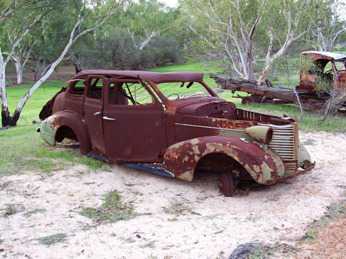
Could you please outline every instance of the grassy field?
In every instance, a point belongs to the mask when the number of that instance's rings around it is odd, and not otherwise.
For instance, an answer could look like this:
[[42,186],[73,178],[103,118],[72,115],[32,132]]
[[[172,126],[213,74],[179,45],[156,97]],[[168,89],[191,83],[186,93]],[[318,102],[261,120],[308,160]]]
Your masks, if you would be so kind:
[[[76,163],[84,164],[93,169],[106,166],[105,164],[96,160],[79,155],[78,150],[68,150],[61,148],[50,148],[42,142],[36,130],[39,124],[33,124],[33,121],[38,121],[38,114],[41,108],[65,83],[61,81],[49,81],[42,86],[34,95],[25,108],[17,127],[4,130],[0,130],[0,141],[1,145],[0,154],[0,174],[6,174],[23,170],[38,170],[47,172],[60,169],[67,165],[72,165]],[[299,120],[301,129],[308,131],[346,132],[346,118],[334,117],[322,122],[319,115],[308,113],[301,115],[298,109],[291,105],[271,105],[267,104],[257,105],[241,105],[239,98],[234,98],[230,92],[225,91],[219,95],[224,99],[235,102],[241,108],[275,114],[279,115],[286,114]],[[206,67],[197,62],[192,64],[168,66],[154,69],[156,71],[202,71],[209,73],[218,72],[217,66]],[[10,108],[13,110],[18,100],[28,88],[31,84],[27,83],[23,85],[8,88],[8,93]],[[206,78],[206,82],[213,87],[217,87],[211,78]]]
[[[87,165],[92,169],[100,168],[106,166],[102,162],[80,155],[78,151],[74,150],[68,150],[61,148],[50,148],[42,142],[36,129],[39,125],[32,122],[39,121],[38,115],[41,108],[65,83],[61,81],[49,81],[39,89],[27,104],[20,119],[17,127],[4,130],[0,130],[0,175],[25,170],[39,170],[44,172],[48,172],[60,169],[67,165],[72,165],[78,163]],[[30,85],[30,83],[22,85],[8,88],[8,96],[11,110],[13,110],[19,98],[23,95]]]

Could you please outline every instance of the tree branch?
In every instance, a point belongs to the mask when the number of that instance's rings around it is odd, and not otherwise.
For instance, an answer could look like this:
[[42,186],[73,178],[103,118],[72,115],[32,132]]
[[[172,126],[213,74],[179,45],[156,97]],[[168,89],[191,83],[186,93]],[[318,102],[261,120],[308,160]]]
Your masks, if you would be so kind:
[[6,66],[8,62],[9,62],[12,57],[12,56],[16,49],[25,37],[30,31],[33,26],[39,21],[42,19],[42,15],[38,15],[31,24],[24,30],[22,34],[20,34],[13,43],[10,51],[7,56],[7,57],[4,61],[4,65]]
[[[45,72],[37,82],[35,82],[33,86],[26,92],[24,96],[22,96],[17,105],[15,110],[14,117],[18,119],[22,110],[27,102],[33,94],[51,75],[55,70],[57,66],[61,63],[73,45],[80,37],[95,30],[106,22],[106,20],[114,13],[114,9],[109,11],[106,16],[105,16],[93,26],[84,30],[80,31],[80,28],[86,18],[83,15],[84,6],[80,11],[78,18],[70,33],[69,39],[64,48],[56,60],[48,66]],[[112,7],[115,8],[115,6]]]
[[2,11],[1,10],[0,17],[0,22],[4,21],[5,20],[11,16],[14,12],[14,11],[16,4],[16,0],[12,0],[8,7],[6,8]]

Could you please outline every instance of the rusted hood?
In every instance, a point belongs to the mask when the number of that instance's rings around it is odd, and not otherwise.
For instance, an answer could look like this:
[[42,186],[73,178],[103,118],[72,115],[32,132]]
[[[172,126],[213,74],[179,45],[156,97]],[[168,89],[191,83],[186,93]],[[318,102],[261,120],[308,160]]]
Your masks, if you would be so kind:
[[197,98],[193,102],[190,98],[189,102],[180,101],[176,102],[176,110],[177,114],[186,115],[211,116],[210,115],[218,113],[229,112],[233,110],[235,110],[235,104],[231,103],[213,97],[211,98],[205,98],[201,99]]

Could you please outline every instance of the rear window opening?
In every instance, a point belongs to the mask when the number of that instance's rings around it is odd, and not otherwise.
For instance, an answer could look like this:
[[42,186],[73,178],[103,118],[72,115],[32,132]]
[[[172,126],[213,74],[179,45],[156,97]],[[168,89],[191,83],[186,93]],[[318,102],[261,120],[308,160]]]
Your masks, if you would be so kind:
[[84,93],[85,86],[84,81],[85,80],[76,80],[69,88],[69,92],[70,94],[79,95],[83,95]]

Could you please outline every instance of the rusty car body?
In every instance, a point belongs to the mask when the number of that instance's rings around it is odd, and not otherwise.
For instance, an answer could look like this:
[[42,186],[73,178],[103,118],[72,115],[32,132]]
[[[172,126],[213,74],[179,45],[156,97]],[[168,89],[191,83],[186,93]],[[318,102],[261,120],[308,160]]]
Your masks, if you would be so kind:
[[274,184],[283,179],[312,168],[311,158],[299,140],[297,122],[291,118],[266,115],[236,108],[234,104],[221,99],[203,80],[203,74],[183,72],[175,73],[161,73],[140,71],[86,70],[79,73],[68,83],[68,87],[63,89],[44,106],[40,114],[42,122],[39,132],[47,143],[54,145],[66,138],[79,141],[81,154],[91,153],[101,155],[111,162],[123,163],[129,167],[149,171],[153,173],[192,182],[196,175],[208,171],[219,173],[219,190],[226,196],[232,196],[240,179],[252,179],[259,184],[268,185]]
[[320,83],[326,84],[327,87],[332,87],[338,89],[346,89],[346,55],[344,54],[331,52],[313,51],[306,51],[301,53],[301,63],[300,80],[299,84],[296,89],[299,91],[314,94],[325,90],[324,87],[319,86]]

